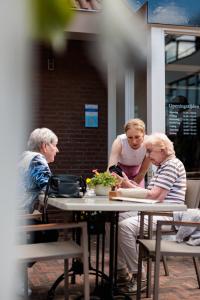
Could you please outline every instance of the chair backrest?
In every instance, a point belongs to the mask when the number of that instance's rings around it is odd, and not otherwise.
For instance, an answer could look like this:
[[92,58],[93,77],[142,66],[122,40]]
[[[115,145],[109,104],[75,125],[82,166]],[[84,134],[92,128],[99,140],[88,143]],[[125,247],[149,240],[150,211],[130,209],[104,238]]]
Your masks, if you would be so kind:
[[188,208],[198,208],[200,205],[200,179],[187,179],[187,186],[185,202]]

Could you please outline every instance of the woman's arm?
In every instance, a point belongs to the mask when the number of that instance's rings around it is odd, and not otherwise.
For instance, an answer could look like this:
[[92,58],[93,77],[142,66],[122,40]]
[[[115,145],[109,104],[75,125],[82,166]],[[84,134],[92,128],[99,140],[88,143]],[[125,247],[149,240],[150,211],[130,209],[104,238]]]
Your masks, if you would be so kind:
[[128,197],[143,198],[149,199],[158,200],[161,202],[163,202],[168,192],[169,191],[159,187],[155,187],[151,190],[146,189],[142,188],[137,188],[136,186],[132,185],[130,181],[129,182],[129,183],[127,182],[126,188],[119,188],[118,191],[121,195],[122,196]]
[[30,164],[30,167],[29,167],[31,179],[36,185],[39,188],[37,189],[42,189],[46,186],[51,175],[51,172],[48,165],[46,161],[38,155],[39,156],[34,157]]
[[139,184],[140,184],[140,183],[144,178],[147,172],[151,162],[150,163],[150,159],[147,157],[145,157],[142,163],[139,171],[138,174],[134,177],[134,181]]
[[134,188],[139,186],[138,184],[133,181],[128,179],[128,178],[124,172],[122,172],[123,177],[122,177],[115,173],[112,173],[112,175],[116,177],[118,180],[118,186],[124,188]]
[[147,198],[151,199],[160,200],[162,202],[163,202],[166,196],[169,191],[166,189],[156,186],[155,186],[150,190],[148,190],[147,197]]
[[[155,186],[150,190],[142,188],[140,189],[147,193],[144,196],[144,198],[150,199],[159,200],[162,202],[163,202],[166,196],[169,191],[166,189],[156,186]],[[130,180],[128,178],[125,174],[124,172],[123,174],[123,178],[115,174],[115,176],[119,179],[120,185],[121,187],[126,188],[136,188],[137,186]]]
[[122,149],[122,145],[120,140],[119,137],[115,139],[112,145],[110,156],[108,164],[108,166],[107,170],[108,170],[110,166],[115,165],[118,163],[120,154],[121,154]]

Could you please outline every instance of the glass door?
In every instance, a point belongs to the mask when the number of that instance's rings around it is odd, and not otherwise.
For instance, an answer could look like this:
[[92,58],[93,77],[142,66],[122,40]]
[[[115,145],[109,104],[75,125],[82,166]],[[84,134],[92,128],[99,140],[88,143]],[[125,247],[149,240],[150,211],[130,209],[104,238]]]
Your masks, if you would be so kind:
[[166,34],[165,37],[165,80],[166,128],[166,133],[174,143],[177,157],[184,163],[187,173],[192,176],[200,177],[200,37],[188,35]]

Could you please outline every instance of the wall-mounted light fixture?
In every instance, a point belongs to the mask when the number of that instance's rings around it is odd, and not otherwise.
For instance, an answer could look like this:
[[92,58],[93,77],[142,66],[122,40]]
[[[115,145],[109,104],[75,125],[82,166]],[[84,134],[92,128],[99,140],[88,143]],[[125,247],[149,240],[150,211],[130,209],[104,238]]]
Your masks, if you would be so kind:
[[55,69],[55,62],[54,57],[48,57],[47,64],[48,62],[48,70],[50,71],[54,71]]

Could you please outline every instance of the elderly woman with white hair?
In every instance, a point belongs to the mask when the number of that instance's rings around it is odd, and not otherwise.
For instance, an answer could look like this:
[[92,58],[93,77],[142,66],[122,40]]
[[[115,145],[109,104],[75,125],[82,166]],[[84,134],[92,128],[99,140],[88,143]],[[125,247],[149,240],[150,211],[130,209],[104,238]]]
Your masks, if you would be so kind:
[[[58,141],[57,137],[53,131],[47,128],[36,128],[30,135],[27,146],[28,150],[23,153],[21,160],[19,164],[19,176],[20,174],[19,182],[20,204],[18,208],[26,212],[31,213],[36,209],[38,209],[39,200],[39,196],[41,192],[45,189],[49,179],[51,175],[51,171],[48,164],[54,161],[55,156],[58,151],[57,145]],[[49,230],[47,231],[37,231],[30,234],[27,240],[27,243],[36,243],[56,241],[58,238],[58,230]],[[20,296],[24,296],[24,282],[22,281],[20,276],[18,276],[17,279],[16,293]],[[28,224],[37,224],[42,223],[38,220],[32,219],[27,221]],[[30,294],[32,290],[28,289],[28,294]],[[28,266],[30,267],[35,263],[32,263]],[[21,219],[20,222],[24,222]]]
[[36,128],[30,135],[28,142],[28,150],[23,153],[21,160],[19,164],[20,182],[21,186],[20,187],[21,206],[20,208],[30,213],[35,209],[38,202],[38,198],[40,193],[46,186],[51,175],[51,172],[48,164],[54,161],[55,156],[58,151],[57,145],[58,139],[54,132],[47,128]]
[[[140,189],[140,193],[142,193],[142,198],[153,199],[157,199],[163,202],[184,203],[185,199],[186,185],[186,172],[183,164],[175,155],[173,144],[164,133],[156,133],[146,137],[145,144],[147,154],[150,160],[157,168],[157,169],[147,188],[148,189]],[[127,218],[119,221],[119,247],[118,256],[119,254],[118,263],[118,284],[122,286],[120,290],[131,294],[137,292],[137,286],[138,256],[138,251],[136,245],[136,241],[139,231],[139,218],[138,216]],[[117,191],[123,196],[130,196],[137,197],[137,189],[133,183],[123,174],[124,177],[121,180],[126,188],[121,188]],[[157,220],[165,219],[169,217],[157,217],[159,216],[153,218],[153,229],[155,230]],[[146,289],[146,282],[143,280],[142,289]],[[147,230],[147,220],[145,220],[145,227]],[[146,277],[143,269],[143,279]]]

